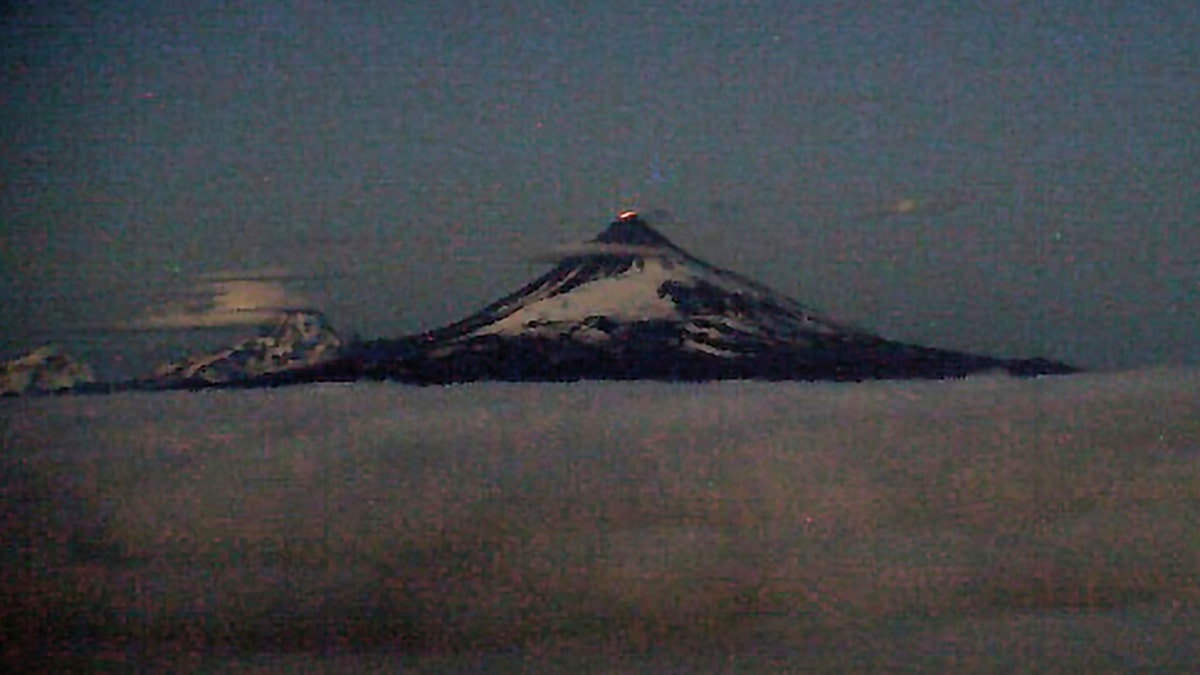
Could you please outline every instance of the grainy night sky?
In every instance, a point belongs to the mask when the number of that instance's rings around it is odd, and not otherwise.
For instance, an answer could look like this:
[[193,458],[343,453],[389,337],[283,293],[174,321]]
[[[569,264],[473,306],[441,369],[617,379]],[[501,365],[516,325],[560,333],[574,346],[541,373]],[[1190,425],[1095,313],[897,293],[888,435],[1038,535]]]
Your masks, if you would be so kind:
[[0,346],[7,357],[52,339],[102,368],[141,370],[146,349],[217,347],[208,328],[249,305],[319,306],[342,332],[387,337],[429,328],[465,315],[545,270],[536,252],[594,236],[620,208],[638,206],[661,232],[697,256],[750,276],[810,305],[888,337],[1000,355],[1051,357],[1100,368],[1200,362],[1200,39],[1200,5],[1194,2],[829,3],[760,2],[570,3],[234,2],[7,2],[0,25],[0,302]]

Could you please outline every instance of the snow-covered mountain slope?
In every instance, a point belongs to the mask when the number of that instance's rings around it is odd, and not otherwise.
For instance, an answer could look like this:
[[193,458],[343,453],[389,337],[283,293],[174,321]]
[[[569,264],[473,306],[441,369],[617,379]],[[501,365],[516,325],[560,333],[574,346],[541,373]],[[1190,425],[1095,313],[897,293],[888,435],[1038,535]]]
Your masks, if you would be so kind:
[[460,381],[478,379],[706,379],[729,378],[808,379],[857,379],[960,376],[981,370],[1000,369],[1022,375],[1071,371],[1067,366],[1042,360],[1014,361],[897,343],[836,321],[741,275],[712,266],[679,248],[634,213],[627,211],[590,242],[561,251],[555,267],[518,291],[453,324],[410,338],[374,346],[354,367],[366,374],[424,382]]
[[54,345],[45,345],[22,357],[0,364],[0,395],[15,395],[31,393],[46,393],[69,390],[95,381],[92,369],[88,365],[76,362]]
[[183,386],[234,383],[313,367],[337,357],[345,342],[328,324],[322,313],[310,310],[296,310],[283,314],[276,325],[266,334],[246,340],[236,345],[213,353],[190,356],[184,359],[166,364],[156,369],[150,383],[162,386]]

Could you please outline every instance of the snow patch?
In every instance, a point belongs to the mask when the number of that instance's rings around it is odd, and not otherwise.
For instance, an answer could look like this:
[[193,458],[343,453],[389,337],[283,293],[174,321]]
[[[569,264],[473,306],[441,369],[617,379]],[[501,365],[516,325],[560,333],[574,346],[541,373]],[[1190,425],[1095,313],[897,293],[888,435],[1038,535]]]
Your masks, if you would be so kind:
[[686,278],[676,266],[660,258],[648,258],[636,261],[627,271],[612,277],[599,279],[583,284],[568,292],[536,300],[520,308],[502,319],[477,330],[471,335],[502,334],[524,334],[536,328],[536,324],[582,321],[591,316],[603,316],[612,320],[638,321],[679,318],[679,313],[673,302],[659,294],[659,289],[664,282]]
[[706,353],[715,356],[723,358],[738,358],[740,355],[729,350],[721,349],[705,343],[688,339],[683,341],[682,346],[685,349]]

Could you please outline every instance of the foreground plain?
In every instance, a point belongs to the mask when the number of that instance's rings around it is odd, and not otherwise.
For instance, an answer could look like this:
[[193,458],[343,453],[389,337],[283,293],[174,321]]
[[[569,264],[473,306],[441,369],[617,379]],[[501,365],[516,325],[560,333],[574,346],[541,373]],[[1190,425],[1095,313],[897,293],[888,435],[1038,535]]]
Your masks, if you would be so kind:
[[1200,372],[1150,370],[1023,380],[986,377],[946,382],[842,384],[735,382],[675,385],[662,383],[482,384],[417,389],[393,384],[312,385],[268,390],[143,393],[0,400],[5,546],[0,571],[0,619],[8,664],[41,671],[395,672],[398,667],[435,672],[721,672],[930,670],[941,672],[1191,670],[1200,641]]

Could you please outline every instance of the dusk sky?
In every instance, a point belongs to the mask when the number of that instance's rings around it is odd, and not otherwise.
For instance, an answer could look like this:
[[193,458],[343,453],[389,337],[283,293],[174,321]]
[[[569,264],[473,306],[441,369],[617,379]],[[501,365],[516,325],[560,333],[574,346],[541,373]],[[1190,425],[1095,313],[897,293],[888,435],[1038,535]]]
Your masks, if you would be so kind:
[[166,2],[6,2],[0,22],[0,356],[11,357],[53,339],[88,361],[124,354],[137,361],[136,342],[174,349],[215,346],[208,327],[254,317],[243,308],[317,306],[343,334],[398,337],[460,318],[546,270],[538,252],[593,237],[623,208],[637,207],[660,232],[697,257],[744,274],[839,319],[899,340],[1006,356],[1046,356],[1094,369],[1200,362],[1200,5],[1192,0],[1148,2],[844,3],[756,2]]

